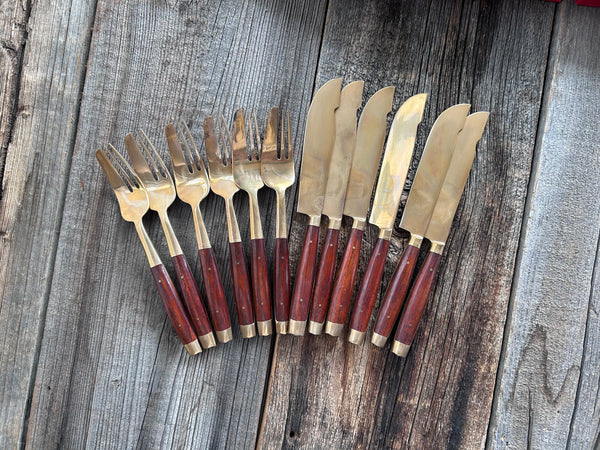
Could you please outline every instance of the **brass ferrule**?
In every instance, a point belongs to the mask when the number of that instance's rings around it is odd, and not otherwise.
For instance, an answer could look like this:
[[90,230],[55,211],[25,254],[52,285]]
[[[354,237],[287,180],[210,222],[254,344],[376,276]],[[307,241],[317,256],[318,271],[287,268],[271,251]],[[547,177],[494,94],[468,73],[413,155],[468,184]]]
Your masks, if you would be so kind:
[[361,332],[353,329],[351,329],[348,336],[348,341],[353,344],[358,345],[362,344],[364,338],[365,332]]
[[342,221],[340,217],[340,219],[334,218],[329,218],[328,229],[339,230],[341,227]]
[[277,334],[287,334],[288,324],[288,322],[286,321],[281,321],[281,322],[276,320],[275,323],[275,327]]
[[378,237],[379,239],[388,240],[388,241],[391,239],[392,235],[392,229],[380,229]]
[[320,215],[318,216],[309,216],[309,221],[308,225],[313,226],[315,226],[320,227],[321,217]]
[[408,244],[417,248],[420,248],[422,244],[423,238],[424,237],[415,234],[411,234]]
[[233,329],[229,328],[224,330],[219,331],[215,331],[216,336],[218,341],[221,343],[225,343],[229,342],[233,339],[232,330]]
[[184,347],[188,353],[192,356],[202,352],[202,349],[197,339],[193,341],[184,345]]
[[268,336],[272,334],[272,322],[271,320],[267,320],[265,321],[257,321],[256,324],[257,329],[260,336]]
[[325,333],[329,334],[330,335],[336,337],[340,336],[343,330],[344,326],[344,324],[335,323],[333,322],[327,321],[325,327]]
[[159,216],[163,229],[167,242],[170,255],[172,257],[179,255],[183,253],[170,222],[166,210],[159,212]]
[[381,335],[374,332],[373,333],[371,341],[372,343],[373,344],[379,347],[383,347],[385,344],[387,340],[387,337]]
[[263,239],[263,234],[258,203],[257,192],[253,191],[254,192],[248,192],[249,200],[250,229],[250,233],[251,239]]
[[314,335],[321,335],[322,333],[323,328],[324,324],[319,322],[309,321],[308,332]]
[[243,338],[252,338],[256,336],[256,330],[255,325],[253,322],[252,324],[246,325],[239,325],[240,331]]
[[234,208],[232,196],[225,198],[226,206],[226,217],[228,229],[228,237],[230,243],[241,242],[241,237]]
[[443,252],[444,246],[445,244],[440,242],[434,241],[432,241],[430,252],[436,253],[441,255]]
[[360,219],[354,218],[352,228],[354,228],[360,230],[364,230],[366,226],[367,221],[364,219]]
[[287,229],[286,212],[285,191],[276,190],[276,238],[287,238]]
[[305,334],[306,322],[304,321],[298,321],[291,319],[290,318],[288,325],[288,332],[291,334],[298,336],[302,336]]
[[158,265],[162,264],[161,260],[146,231],[140,218],[140,220],[134,224],[139,237],[147,257],[150,267],[154,267]]
[[410,345],[407,345],[395,340],[393,343],[391,351],[398,356],[402,357],[406,357],[410,348]]
[[203,219],[201,212],[199,203],[194,207],[192,208],[194,225],[198,247],[200,250],[210,248],[211,246],[210,240]]
[[216,346],[216,343],[215,338],[212,332],[210,332],[206,334],[198,337],[198,339],[203,348],[206,349],[211,348]]

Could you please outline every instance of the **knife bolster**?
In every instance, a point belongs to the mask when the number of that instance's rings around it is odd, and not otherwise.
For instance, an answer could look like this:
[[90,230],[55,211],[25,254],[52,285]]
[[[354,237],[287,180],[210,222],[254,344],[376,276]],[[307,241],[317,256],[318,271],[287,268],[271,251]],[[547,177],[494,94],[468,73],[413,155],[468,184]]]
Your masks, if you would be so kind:
[[380,239],[389,241],[391,239],[392,235],[392,229],[382,229],[384,228],[380,229],[378,237]]
[[443,251],[445,244],[441,242],[436,241],[432,241],[431,247],[429,251],[440,255],[444,252]]
[[338,218],[329,218],[328,227],[328,229],[338,230],[341,228],[341,224],[342,222],[341,218],[337,219]]
[[424,237],[414,234],[411,233],[411,235],[408,244],[417,248],[420,248],[422,244],[423,238]]
[[363,231],[365,228],[367,223],[365,219],[353,218],[353,221],[352,228],[357,229]]
[[311,226],[321,227],[320,226],[321,218],[320,214],[319,216],[309,216],[309,221],[308,225]]

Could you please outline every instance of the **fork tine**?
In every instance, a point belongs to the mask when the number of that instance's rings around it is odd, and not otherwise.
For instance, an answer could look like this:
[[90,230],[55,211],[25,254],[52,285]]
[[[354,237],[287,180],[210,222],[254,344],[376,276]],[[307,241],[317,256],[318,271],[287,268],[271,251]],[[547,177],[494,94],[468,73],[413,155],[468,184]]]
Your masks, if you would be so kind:
[[262,153],[263,146],[261,141],[260,134],[260,130],[258,126],[257,115],[256,117],[256,112],[253,108],[252,113],[254,120],[255,131],[257,144],[257,150],[256,157],[259,161],[260,160]]
[[187,168],[187,164],[184,156],[179,138],[174,124],[168,124],[165,128],[165,133],[169,150],[171,161],[174,168],[180,168],[184,166]]
[[200,153],[195,141],[186,123],[180,120],[179,123],[179,129],[190,161],[195,163],[195,168],[199,168],[204,171],[204,164],[200,155]]
[[278,160],[278,148],[277,144],[278,132],[278,107],[270,108],[267,119],[261,150],[260,159],[263,161],[268,161],[270,162]]
[[129,133],[125,136],[124,141],[126,151],[131,161],[136,173],[142,178],[148,179],[150,178],[154,178],[154,175],[149,166],[133,134]]
[[98,161],[110,184],[113,189],[118,189],[126,185],[126,184],[122,177],[114,166],[106,153],[103,149],[98,149],[96,152],[96,156]]
[[[248,131],[249,137],[248,137],[250,149],[250,159],[252,159],[255,157],[256,151],[254,143],[254,129],[251,118],[251,116],[249,113],[248,118]],[[258,135],[258,128],[256,128],[256,132]],[[259,137],[257,140],[258,141]]]
[[[141,142],[145,152],[152,164],[158,175],[162,176],[164,178],[170,178],[170,174],[164,161],[146,134],[143,130],[139,130],[138,134],[138,138]],[[163,171],[162,173],[157,166],[157,163]],[[140,133],[143,138],[141,140]],[[150,148],[150,151],[147,149]]]
[[[287,120],[287,152],[286,159],[293,159],[293,147],[291,141],[290,117],[289,111],[289,110],[290,109],[286,110]],[[282,123],[283,121],[283,116],[282,118]],[[282,138],[283,136],[283,131],[282,133]],[[282,147],[283,149],[283,145],[282,143]]]
[[143,184],[138,176],[134,170],[124,157],[117,151],[115,147],[109,144],[108,148],[109,152],[113,159],[113,164],[117,165],[121,172],[121,175],[125,177],[124,179],[131,189],[139,187],[139,188],[143,187]]
[[[223,147],[222,153],[223,151],[225,161],[230,165],[232,160],[232,156],[233,140],[230,131],[227,125],[223,114],[221,114],[220,119],[221,123],[219,127],[219,133]],[[223,135],[223,129],[227,137],[227,142],[225,139]],[[228,147],[227,143],[230,145]]]

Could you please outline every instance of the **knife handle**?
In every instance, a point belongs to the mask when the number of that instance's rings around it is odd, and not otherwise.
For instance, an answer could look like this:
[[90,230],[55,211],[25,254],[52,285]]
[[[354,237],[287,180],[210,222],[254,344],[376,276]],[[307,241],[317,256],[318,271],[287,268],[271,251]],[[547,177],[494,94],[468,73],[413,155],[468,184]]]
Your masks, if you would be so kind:
[[362,341],[369,322],[370,318],[377,296],[378,291],[380,286],[390,241],[379,237],[371,256],[360,286],[350,325],[349,341],[355,344],[359,345]]
[[406,356],[415,335],[417,327],[424,311],[430,292],[431,292],[441,257],[441,253],[429,252],[427,257],[422,267],[417,276],[409,296],[395,335],[395,341],[393,344],[392,351],[399,356],[404,357]]
[[190,355],[194,355],[202,351],[198,342],[192,326],[189,321],[183,306],[170,277],[162,264],[151,267],[151,270],[154,280],[156,286],[170,321],[177,335]]
[[199,257],[206,294],[208,307],[212,321],[218,340],[223,343],[228,342],[232,339],[231,332],[231,323],[225,295],[212,246],[198,250]]
[[234,296],[238,320],[243,338],[250,338],[256,336],[254,318],[249,278],[248,277],[246,261],[244,254],[243,244],[240,242],[229,242],[230,259]]
[[283,328],[278,328],[282,334],[287,333],[287,323],[289,319],[290,303],[290,289],[289,250],[287,238],[277,238],[275,242],[274,286],[274,310],[276,323]]
[[308,225],[300,259],[298,266],[290,310],[290,317],[289,330],[291,334],[298,335],[304,335],[305,324],[308,317],[311,297],[315,274],[317,251],[320,226]]
[[251,239],[251,272],[255,314],[259,336],[266,336],[272,334],[272,319],[271,296],[269,277],[264,240],[263,237],[258,239]]
[[405,250],[403,256],[398,264],[385,294],[374,328],[372,343],[378,346],[382,347],[387,340],[397,319],[402,306],[408,291],[416,263],[420,248],[412,245],[408,245]]
[[180,254],[172,257],[172,260],[176,275],[176,278],[191,322],[199,341],[205,349],[216,346],[210,322],[205,308],[202,302],[198,288],[188,263],[184,255]]
[[316,335],[321,334],[324,321],[326,317],[329,300],[334,279],[338,249],[339,235],[340,229],[328,228],[320,258],[313,293],[310,315],[309,332]]
[[349,309],[357,271],[363,234],[363,229],[352,228],[348,240],[334,284],[332,292],[329,310],[327,318],[326,333],[336,337],[340,335],[347,317]]

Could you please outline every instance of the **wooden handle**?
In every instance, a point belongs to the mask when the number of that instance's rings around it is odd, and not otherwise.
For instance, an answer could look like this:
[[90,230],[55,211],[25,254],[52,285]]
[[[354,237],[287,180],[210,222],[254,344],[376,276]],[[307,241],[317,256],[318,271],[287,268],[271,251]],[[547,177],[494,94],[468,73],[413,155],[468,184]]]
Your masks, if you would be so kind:
[[[298,266],[290,310],[290,319],[299,322],[306,322],[308,316],[316,266],[316,261],[319,232],[319,226],[308,225],[300,260]],[[290,332],[294,332],[292,325],[290,323]]]
[[380,286],[390,241],[386,239],[379,238],[372,253],[360,286],[356,302],[350,324],[351,329],[358,338],[355,343],[360,343],[362,340],[362,335],[366,330],[377,296],[378,291]]
[[290,302],[290,281],[288,238],[277,238],[275,242],[274,282],[274,302],[275,318],[277,322],[287,322],[289,318]]
[[243,246],[241,242],[230,242],[229,246],[234,296],[236,306],[238,321],[240,325],[250,325],[254,324],[254,314],[252,304],[251,292]]
[[198,341],[197,339],[191,324],[190,324],[183,306],[170,277],[162,264],[151,267],[151,270],[156,286],[170,321],[182,343],[186,346]]
[[[264,239],[251,239],[251,267],[252,283],[255,313],[256,322],[270,322],[272,319],[270,282],[265,249]],[[262,331],[259,326],[259,334],[264,335],[271,334],[271,327],[269,326]]]
[[416,333],[416,330],[425,308],[430,293],[433,285],[441,257],[440,253],[429,252],[427,257],[422,267],[417,276],[407,301],[405,309],[402,315],[395,335],[394,352],[400,356],[406,356],[406,355]]
[[331,303],[329,309],[327,320],[329,323],[342,325],[345,323],[349,309],[352,296],[352,292],[355,281],[358,264],[363,233],[361,229],[353,228],[352,227],[333,288],[331,298]]
[[[313,296],[310,313],[310,321],[316,324],[322,324],[325,320],[334,279],[338,249],[339,233],[338,229],[329,228],[327,232],[320,259],[314,287]],[[319,330],[313,334],[320,334],[320,326]]]
[[198,250],[199,257],[206,294],[208,307],[214,328],[217,332],[227,330],[231,328],[231,324],[225,295],[212,246]]
[[377,345],[382,346],[385,342],[391,333],[392,329],[395,324],[409,288],[419,252],[419,247],[408,245],[394,273],[386,292],[381,306],[378,315],[374,330],[378,338],[378,342],[372,341]]
[[198,287],[185,257],[182,253],[171,258],[174,266],[177,281],[190,319],[193,327],[198,337],[212,333],[212,328],[206,311],[201,299]]

